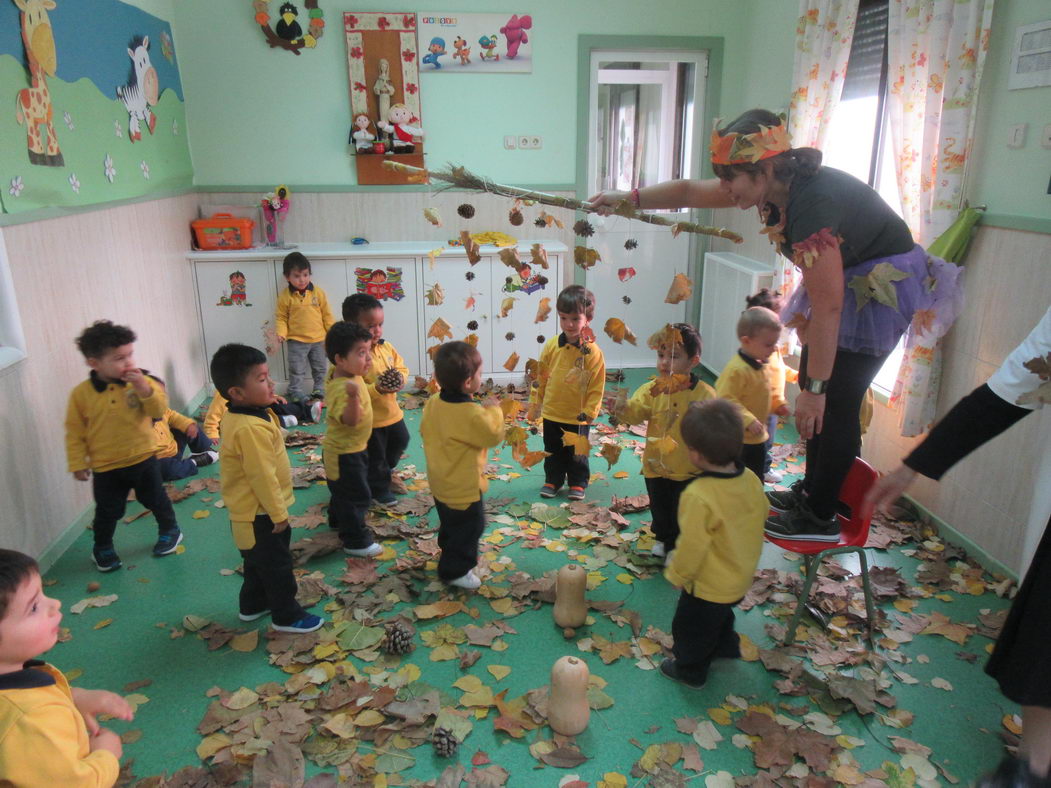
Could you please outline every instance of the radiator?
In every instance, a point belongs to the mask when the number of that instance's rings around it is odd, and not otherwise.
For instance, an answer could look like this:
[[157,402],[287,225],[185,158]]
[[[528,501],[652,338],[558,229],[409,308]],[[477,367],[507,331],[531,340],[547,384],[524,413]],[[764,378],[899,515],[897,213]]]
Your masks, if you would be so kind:
[[735,328],[740,314],[746,307],[745,298],[765,287],[774,290],[776,273],[772,263],[764,263],[729,252],[710,252],[705,254],[702,282],[699,325],[703,342],[702,365],[718,375],[740,347]]

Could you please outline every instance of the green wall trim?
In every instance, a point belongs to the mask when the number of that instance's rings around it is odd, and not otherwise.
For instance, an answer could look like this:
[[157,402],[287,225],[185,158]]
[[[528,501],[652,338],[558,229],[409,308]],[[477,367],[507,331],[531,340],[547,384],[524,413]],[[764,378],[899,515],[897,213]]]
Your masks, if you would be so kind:
[[[436,185],[445,186],[440,182],[429,184],[417,184],[374,186],[351,184],[342,185],[324,184],[292,184],[288,186],[294,198],[295,192],[314,193],[336,193],[359,192],[367,193],[386,192],[433,192]],[[261,196],[273,190],[273,185],[201,185],[194,188],[198,193],[256,193]],[[573,192],[576,188],[574,184],[567,183],[557,184],[509,184],[503,184],[534,191],[553,192]],[[450,187],[449,191],[468,191]]]
[[109,209],[132,204],[151,202],[157,200],[180,196],[198,191],[188,181],[186,186],[152,192],[148,194],[117,200],[82,206],[59,206],[37,209],[21,212],[0,214],[0,227],[22,224]]
[[1018,573],[987,553],[984,549],[973,540],[959,531],[937,516],[910,496],[906,495],[905,499],[909,501],[920,514],[923,519],[934,525],[940,535],[945,541],[962,548],[989,572],[1009,577],[1018,582]]
[[980,226],[987,226],[1047,234],[1051,234],[1051,218],[1045,218],[1021,215],[1005,214],[994,214],[986,213],[981,217]]

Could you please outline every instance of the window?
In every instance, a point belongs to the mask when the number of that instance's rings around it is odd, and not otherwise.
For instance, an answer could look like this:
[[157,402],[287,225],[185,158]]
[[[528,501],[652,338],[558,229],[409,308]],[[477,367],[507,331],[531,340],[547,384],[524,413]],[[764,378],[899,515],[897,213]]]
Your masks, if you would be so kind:
[[[885,108],[888,79],[887,50],[888,0],[861,0],[840,102],[830,123],[823,163],[848,172],[873,187],[898,214],[902,213],[893,160],[889,152],[889,121]],[[903,343],[899,343],[875,378],[873,385],[887,393],[892,390],[904,354]]]
[[0,229],[0,373],[26,357],[26,350],[16,298],[16,291],[10,271],[2,229]]

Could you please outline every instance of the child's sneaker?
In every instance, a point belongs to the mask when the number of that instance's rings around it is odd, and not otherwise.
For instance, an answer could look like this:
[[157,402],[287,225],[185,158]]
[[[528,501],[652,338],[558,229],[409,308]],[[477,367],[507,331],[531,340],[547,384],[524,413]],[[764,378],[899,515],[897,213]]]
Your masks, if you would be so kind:
[[316,389],[309,395],[308,399],[323,401],[325,395],[323,390]]
[[313,632],[321,628],[325,620],[318,616],[307,613],[301,618],[289,625],[284,625],[272,624],[272,628],[276,631],[290,633],[301,634]]
[[181,530],[177,529],[173,531],[161,533],[153,548],[153,555],[159,557],[168,555],[174,553],[179,545],[183,540],[183,535]]
[[665,546],[663,542],[656,541],[651,549],[651,555],[658,558],[665,558],[667,554]]
[[771,468],[764,474],[763,481],[770,484],[775,484],[783,481],[784,475],[781,471]]
[[287,428],[298,426],[298,419],[293,415],[289,414],[287,415],[282,415],[279,417],[280,421],[282,427]]
[[271,613],[269,609],[265,609],[255,613],[247,613],[239,612],[239,619],[244,622],[249,622],[257,620]]
[[481,581],[472,569],[462,576],[446,582],[448,585],[469,590],[473,590],[480,587]]
[[383,552],[383,547],[379,544],[375,542],[364,548],[357,549],[344,547],[343,552],[348,555],[356,557],[365,558],[375,557]]
[[680,673],[675,660],[670,658],[665,658],[661,663],[659,668],[660,673],[664,676],[680,683],[692,689],[702,689],[705,684],[704,680],[699,683],[687,679]]
[[568,500],[573,501],[580,501],[585,499],[585,488],[578,486],[570,486],[567,496]]
[[324,404],[321,399],[316,399],[309,405],[309,411],[312,422],[316,423],[320,423]]
[[383,506],[388,506],[397,503],[397,499],[395,495],[389,491],[376,496],[372,499],[375,504]]
[[93,559],[97,569],[102,572],[109,572],[121,568],[122,562],[115,550],[112,546],[101,547],[95,546],[93,549]]
[[550,483],[545,483],[541,488],[539,493],[542,498],[554,498],[561,487]]
[[209,449],[208,451],[190,455],[190,458],[198,468],[207,466],[217,461],[219,457],[218,453]]

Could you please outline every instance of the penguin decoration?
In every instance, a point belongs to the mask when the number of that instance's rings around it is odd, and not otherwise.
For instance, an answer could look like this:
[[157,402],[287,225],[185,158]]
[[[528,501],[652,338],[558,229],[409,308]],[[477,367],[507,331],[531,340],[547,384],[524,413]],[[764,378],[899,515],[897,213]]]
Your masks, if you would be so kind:
[[290,2],[286,2],[279,7],[280,19],[276,24],[274,30],[277,36],[283,39],[294,43],[302,37],[302,30],[299,23],[296,20],[299,12],[295,5]]

